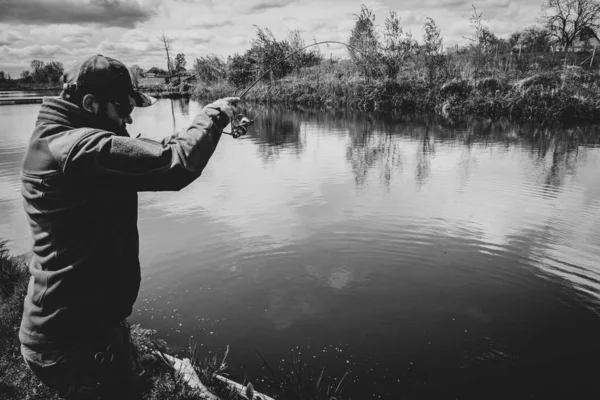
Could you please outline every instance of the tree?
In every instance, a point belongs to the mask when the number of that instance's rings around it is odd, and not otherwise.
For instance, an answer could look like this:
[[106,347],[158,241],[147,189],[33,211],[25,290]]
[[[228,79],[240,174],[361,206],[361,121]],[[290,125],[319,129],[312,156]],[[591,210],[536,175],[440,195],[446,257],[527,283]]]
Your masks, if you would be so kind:
[[226,66],[224,61],[218,56],[213,54],[214,55],[209,55],[200,57],[196,59],[193,68],[196,75],[198,79],[206,83],[215,82],[225,78],[226,72]]
[[48,63],[43,67],[45,82],[55,84],[59,83],[64,72],[64,68],[62,63],[58,61],[52,61]]
[[475,6],[471,6],[473,7],[473,13],[470,18],[471,25],[475,31],[473,37],[468,38],[478,50],[483,53],[486,53],[499,43],[499,39],[494,33],[489,30],[489,28],[483,25],[482,13],[477,13]]
[[129,69],[131,73],[131,77],[134,84],[136,87],[139,83],[139,79],[143,77],[144,77],[144,72],[142,68],[139,65],[135,64],[136,65],[132,65]]
[[290,54],[290,47],[288,41],[278,41],[273,34],[268,28],[262,29],[255,25],[257,32],[257,37],[251,40],[251,55],[256,58],[257,73],[263,73],[273,67],[272,74],[275,78],[280,78],[286,75],[292,71],[292,65],[289,59],[282,62],[275,66],[279,62],[283,60],[286,56]]
[[290,54],[297,51],[299,52],[290,58],[289,61],[292,70],[298,70],[303,67],[306,67],[318,64],[321,59],[321,57],[318,51],[318,47],[312,47],[311,49],[299,50],[307,46],[305,41],[302,38],[298,29],[289,30],[287,38],[287,42]]
[[175,72],[178,72],[185,71],[186,62],[184,53],[178,53],[175,58],[174,67]]
[[429,82],[432,82],[436,77],[444,62],[444,58],[442,52],[443,39],[440,30],[433,19],[428,17],[425,21],[423,27],[424,32],[423,37],[423,45],[421,49],[423,55],[425,67],[427,71]]
[[22,81],[27,83],[32,81],[32,77],[30,71],[28,70],[23,70],[20,75],[20,77]]
[[146,72],[149,73],[150,73],[158,75],[165,75],[167,72],[164,70],[157,67],[152,67]]
[[234,54],[234,56],[229,58],[227,63],[228,67],[227,78],[232,84],[239,88],[244,86],[251,82],[254,77],[257,70],[257,58],[255,49],[251,48],[244,55]]
[[8,79],[5,72],[0,70],[0,82],[4,82],[4,81],[8,80]]
[[600,27],[600,1],[596,0],[546,0],[542,7],[542,14],[541,21],[551,37],[564,46],[566,50],[573,45],[574,40],[581,34],[592,29],[595,33]]
[[40,83],[45,82],[46,78],[44,70],[44,62],[40,60],[34,60],[36,59],[32,60],[30,64],[31,68],[31,74],[33,81]]
[[549,32],[545,29],[537,26],[533,26],[525,29],[519,33],[517,44],[521,46],[523,50],[533,52],[538,52],[547,51],[550,45],[550,36]]
[[363,74],[368,77],[376,76],[377,70],[377,62],[379,59],[379,48],[380,48],[378,35],[375,28],[375,14],[364,5],[361,5],[361,13],[355,16],[355,24],[350,34],[349,45],[352,46],[349,50],[349,54],[351,58]]
[[166,52],[167,68],[168,73],[169,77],[165,78],[165,80],[168,84],[169,78],[172,74],[172,63],[170,55],[170,53],[172,49],[172,40],[166,36],[163,31],[161,38],[159,36],[159,41],[164,48],[165,52]]
[[384,39],[382,49],[382,62],[385,76],[390,79],[394,79],[397,75],[407,58],[413,54],[417,46],[416,42],[412,38],[411,32],[404,34],[400,23],[400,19],[395,11],[390,11],[390,15],[385,19],[385,29],[383,35]]

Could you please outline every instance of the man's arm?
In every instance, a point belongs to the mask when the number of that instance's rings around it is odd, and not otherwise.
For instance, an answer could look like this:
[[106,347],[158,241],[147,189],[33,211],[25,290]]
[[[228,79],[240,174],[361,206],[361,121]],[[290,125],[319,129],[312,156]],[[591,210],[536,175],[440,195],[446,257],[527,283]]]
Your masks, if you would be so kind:
[[223,130],[234,114],[237,99],[223,99],[206,106],[196,117],[191,125],[177,135],[172,136],[161,142],[120,136],[104,131],[95,131],[77,141],[70,151],[63,165],[63,171],[67,177],[81,178],[82,183],[118,190],[133,189],[142,191],[180,190],[199,177],[216,148]]

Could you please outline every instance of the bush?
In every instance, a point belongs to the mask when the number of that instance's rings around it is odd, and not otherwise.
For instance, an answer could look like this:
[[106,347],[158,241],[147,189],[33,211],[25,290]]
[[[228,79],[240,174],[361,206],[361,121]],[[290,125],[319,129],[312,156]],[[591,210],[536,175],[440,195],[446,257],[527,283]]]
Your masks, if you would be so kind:
[[441,97],[448,97],[452,96],[465,97],[470,93],[471,87],[466,80],[454,79],[445,83],[444,83],[440,89],[440,93]]

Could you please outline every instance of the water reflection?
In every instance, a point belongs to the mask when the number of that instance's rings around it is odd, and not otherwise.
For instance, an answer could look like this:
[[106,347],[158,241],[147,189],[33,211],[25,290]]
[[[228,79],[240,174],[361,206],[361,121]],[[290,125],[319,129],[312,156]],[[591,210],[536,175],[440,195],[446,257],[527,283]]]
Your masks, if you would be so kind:
[[266,163],[272,162],[280,157],[282,151],[292,154],[298,154],[303,151],[303,145],[301,133],[301,120],[302,116],[297,112],[286,109],[282,107],[272,107],[266,108],[251,108],[246,110],[249,117],[255,119],[255,123],[250,129],[250,137],[254,139],[258,145],[258,156]]
[[175,99],[171,99],[172,104],[174,104],[177,114],[187,118],[189,115],[190,103],[190,99],[188,98],[179,98]]

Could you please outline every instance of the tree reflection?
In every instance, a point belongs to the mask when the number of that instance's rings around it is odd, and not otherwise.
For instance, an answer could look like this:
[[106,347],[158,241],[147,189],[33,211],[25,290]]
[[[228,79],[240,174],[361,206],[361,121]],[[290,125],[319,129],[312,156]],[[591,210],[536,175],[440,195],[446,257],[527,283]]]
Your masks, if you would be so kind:
[[[388,187],[395,168],[401,165],[400,156],[403,143],[418,143],[415,161],[415,183],[419,189],[433,177],[431,165],[436,153],[436,144],[440,145],[464,148],[459,163],[461,178],[460,190],[466,183],[476,164],[476,160],[472,150],[475,145],[478,149],[500,146],[506,150],[517,148],[528,151],[534,162],[543,172],[543,179],[539,184],[545,187],[558,188],[562,186],[566,177],[574,173],[580,157],[579,150],[581,146],[597,145],[600,141],[600,127],[591,125],[574,127],[557,126],[549,127],[539,127],[532,123],[519,124],[506,120],[477,119],[458,121],[449,120],[436,116],[410,115],[391,116],[387,115],[365,115],[359,118],[356,113],[347,146],[346,157],[354,174],[357,187],[362,187],[368,184],[368,172],[378,167],[382,184]],[[340,122],[343,127],[349,124]]]
[[264,107],[245,110],[246,114],[252,118],[256,117],[254,124],[250,129],[249,137],[253,138],[257,142],[259,155],[264,162],[270,162],[278,158],[280,154],[284,149],[290,151],[295,154],[300,154],[303,150],[304,146],[301,133],[301,125],[302,117],[298,112],[276,107]]
[[186,118],[189,117],[189,109],[190,99],[188,98],[179,98],[175,99],[171,99],[172,103],[177,112],[179,113]]
[[362,188],[366,184],[368,172],[376,166],[379,172],[380,180],[385,187],[389,189],[394,170],[401,168],[402,162],[402,155],[400,145],[392,136],[392,132],[388,132],[377,134],[373,134],[371,125],[367,123],[363,123],[361,129],[352,131],[346,153],[346,157],[355,176],[355,181],[358,188]]
[[430,137],[430,129],[428,125],[421,140],[421,145],[418,149],[417,156],[415,178],[418,187],[421,188],[427,181],[431,172],[431,161],[435,154],[434,138]]

